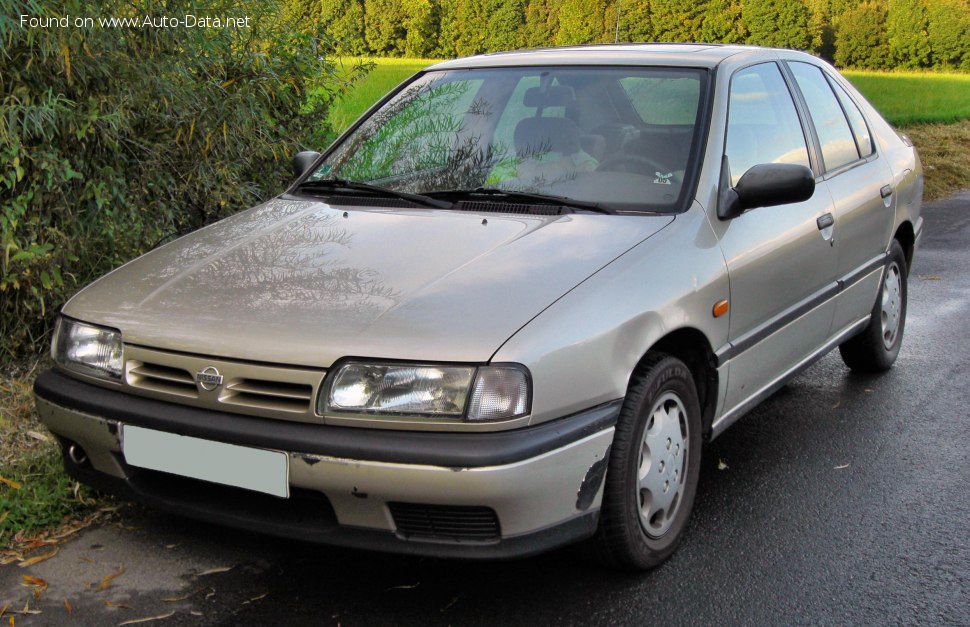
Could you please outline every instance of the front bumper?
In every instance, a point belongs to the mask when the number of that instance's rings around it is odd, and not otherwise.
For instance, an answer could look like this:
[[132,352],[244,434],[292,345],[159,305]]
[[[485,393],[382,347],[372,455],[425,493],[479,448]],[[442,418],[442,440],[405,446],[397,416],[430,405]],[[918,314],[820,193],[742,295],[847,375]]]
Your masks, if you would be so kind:
[[[79,465],[65,454],[67,472],[84,483],[173,512],[218,523],[316,542],[406,553],[467,557],[506,557],[536,553],[589,536],[595,530],[609,449],[620,402],[609,403],[579,414],[532,427],[502,432],[474,433],[411,432],[316,425],[215,412],[138,397],[80,382],[54,370],[41,375],[34,386],[40,420],[66,444],[74,443],[85,451],[88,460]],[[244,446],[284,451],[289,459],[290,500],[134,467],[126,464],[118,434],[124,424]],[[494,534],[482,533],[482,512],[493,511]],[[476,533],[463,534],[462,525],[467,518]]]

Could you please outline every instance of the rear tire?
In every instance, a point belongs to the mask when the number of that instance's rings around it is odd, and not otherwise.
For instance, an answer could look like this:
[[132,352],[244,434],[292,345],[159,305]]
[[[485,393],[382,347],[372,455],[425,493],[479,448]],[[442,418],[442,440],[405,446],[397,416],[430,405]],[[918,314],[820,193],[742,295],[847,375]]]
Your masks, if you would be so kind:
[[839,348],[844,363],[852,370],[865,373],[883,372],[890,369],[898,356],[904,333],[908,294],[907,279],[908,270],[903,249],[897,240],[893,240],[890,247],[878,294],[867,326],[862,332],[843,343]]
[[700,469],[701,437],[701,411],[695,386],[690,370],[682,361],[662,353],[650,352],[631,378],[628,392],[619,416],[611,450],[598,529],[589,544],[595,555],[608,565],[634,570],[644,570],[657,566],[673,553],[682,537],[692,510]]

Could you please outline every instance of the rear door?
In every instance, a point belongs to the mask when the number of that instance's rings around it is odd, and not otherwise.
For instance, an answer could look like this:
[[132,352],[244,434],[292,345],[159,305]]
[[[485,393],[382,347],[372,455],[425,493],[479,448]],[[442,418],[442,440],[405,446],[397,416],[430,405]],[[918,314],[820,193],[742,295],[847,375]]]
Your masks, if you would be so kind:
[[858,108],[846,92],[820,68],[812,64],[790,61],[788,65],[812,122],[820,151],[820,166],[834,205],[834,246],[838,257],[837,274],[842,284],[842,290],[838,297],[831,332],[835,334],[868,314],[874,304],[885,251],[890,237],[894,217],[892,175],[886,159],[879,159],[865,120]]
[[[716,226],[730,279],[730,341],[727,353],[718,356],[731,362],[724,410],[728,411],[760,392],[801,362],[824,343],[830,328],[834,309],[836,254],[831,244],[832,227],[819,228],[831,219],[831,197],[820,180],[813,197],[805,202],[756,209]],[[751,166],[766,163],[792,163],[812,167],[806,126],[800,118],[780,65],[770,62],[741,69],[731,79],[725,151],[732,187]]]

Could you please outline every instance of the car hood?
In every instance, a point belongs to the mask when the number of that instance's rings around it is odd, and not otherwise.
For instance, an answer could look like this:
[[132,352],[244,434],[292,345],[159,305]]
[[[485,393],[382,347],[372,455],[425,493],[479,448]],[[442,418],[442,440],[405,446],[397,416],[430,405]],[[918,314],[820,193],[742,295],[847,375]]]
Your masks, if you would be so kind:
[[126,343],[217,357],[325,368],[344,356],[421,360],[484,362],[517,330],[572,288],[673,220],[672,216],[575,214],[559,216],[510,215],[415,209],[336,208],[322,202],[277,198],[165,245],[115,270],[79,293],[63,308],[67,316],[120,329]]

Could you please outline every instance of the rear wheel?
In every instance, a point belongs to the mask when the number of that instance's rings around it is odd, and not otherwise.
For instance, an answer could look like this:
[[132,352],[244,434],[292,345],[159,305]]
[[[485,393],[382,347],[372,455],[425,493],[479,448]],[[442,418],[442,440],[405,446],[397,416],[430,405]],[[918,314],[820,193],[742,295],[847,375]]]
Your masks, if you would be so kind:
[[696,389],[689,369],[682,361],[661,353],[649,353],[633,377],[618,421],[611,451],[598,530],[591,543],[599,558],[611,565],[640,570],[651,568],[661,563],[674,551],[682,536],[692,509],[700,468],[701,432],[700,409]]
[[862,332],[840,345],[840,353],[845,364],[855,371],[872,373],[885,371],[891,368],[899,353],[904,333],[907,304],[907,269],[905,256],[899,241],[893,240],[886,263],[878,296],[874,305],[868,325]]

